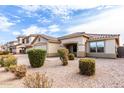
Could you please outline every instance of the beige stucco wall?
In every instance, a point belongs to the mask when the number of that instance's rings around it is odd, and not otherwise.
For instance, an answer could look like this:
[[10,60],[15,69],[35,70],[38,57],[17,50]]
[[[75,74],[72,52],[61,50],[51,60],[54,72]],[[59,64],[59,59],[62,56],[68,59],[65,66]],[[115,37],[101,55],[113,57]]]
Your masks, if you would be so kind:
[[24,38],[19,38],[19,43],[22,43],[22,39]]
[[35,38],[36,37],[30,36],[29,39],[29,44],[31,44],[31,43]]
[[115,39],[111,40],[106,40],[105,43],[105,53],[108,53],[115,54],[116,45],[115,40]]
[[48,56],[57,56],[58,55],[57,51],[60,47],[60,44],[56,43],[47,43],[47,50]]
[[45,42],[46,44],[47,40],[41,37],[40,37],[38,38],[37,39],[35,43],[39,43],[38,39],[40,38],[40,42]]
[[85,57],[85,50],[86,52],[85,48],[86,50],[85,45],[87,38],[86,37],[80,36],[81,37],[77,37],[68,39],[61,40],[61,45],[72,43],[77,43],[77,57]]
[[20,46],[16,46],[16,52],[17,54],[20,53],[21,48],[18,47]]
[[[34,43],[34,44],[33,48],[37,48],[38,50],[38,48],[43,49],[47,51],[47,42],[49,42],[45,39],[41,37],[40,36],[38,39],[37,37],[37,39]],[[39,40],[39,39],[40,38],[40,41]]]

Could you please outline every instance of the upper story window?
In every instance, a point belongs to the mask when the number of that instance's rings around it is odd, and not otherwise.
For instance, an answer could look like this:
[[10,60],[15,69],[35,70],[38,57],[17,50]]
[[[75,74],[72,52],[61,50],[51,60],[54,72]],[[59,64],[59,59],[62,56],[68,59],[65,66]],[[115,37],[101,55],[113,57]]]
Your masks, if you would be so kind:
[[22,43],[24,44],[25,43],[25,39],[22,39]]
[[26,41],[26,43],[29,43],[29,38],[27,38]]
[[41,40],[41,38],[38,38],[39,43]]
[[90,42],[90,52],[92,52],[103,53],[104,52],[104,48],[105,46],[104,41],[98,41],[96,42]]

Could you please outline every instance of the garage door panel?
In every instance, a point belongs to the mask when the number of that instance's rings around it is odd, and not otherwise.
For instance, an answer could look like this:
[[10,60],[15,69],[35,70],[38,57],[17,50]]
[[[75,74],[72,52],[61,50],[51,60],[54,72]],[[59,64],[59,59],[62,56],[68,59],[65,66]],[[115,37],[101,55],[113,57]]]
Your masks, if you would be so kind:
[[42,49],[46,50],[46,45],[41,45],[43,46],[34,46],[35,49]]

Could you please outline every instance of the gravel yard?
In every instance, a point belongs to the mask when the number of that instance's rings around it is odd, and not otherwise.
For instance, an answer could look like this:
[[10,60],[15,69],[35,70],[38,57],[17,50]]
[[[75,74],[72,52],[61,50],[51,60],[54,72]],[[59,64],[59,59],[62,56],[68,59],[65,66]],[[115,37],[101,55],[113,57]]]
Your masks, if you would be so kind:
[[[16,55],[18,59],[18,64],[24,64],[28,66],[28,73],[33,72],[37,72],[46,73],[49,77],[49,78],[53,79],[53,87],[58,88],[94,88],[113,88],[113,87],[117,88],[124,87],[124,59],[96,59],[96,75],[88,77],[89,76],[84,76],[79,74],[78,64],[78,60],[80,59],[77,58],[73,61],[69,61],[69,62],[68,66],[63,66],[62,67],[61,62],[58,57],[54,58],[47,58],[43,67],[39,68],[30,68],[30,66],[27,55]],[[4,72],[4,68],[0,67],[0,87],[24,87],[22,83],[23,83],[23,79],[15,79],[13,74],[9,72]]]

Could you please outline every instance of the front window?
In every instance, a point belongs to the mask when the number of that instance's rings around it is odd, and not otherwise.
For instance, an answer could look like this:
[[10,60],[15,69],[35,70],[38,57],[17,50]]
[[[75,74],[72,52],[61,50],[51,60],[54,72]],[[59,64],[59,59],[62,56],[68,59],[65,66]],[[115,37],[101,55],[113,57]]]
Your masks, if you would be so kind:
[[23,45],[25,43],[23,38],[22,41]]
[[90,42],[90,52],[96,52],[96,42]]
[[41,40],[39,37],[38,39],[39,43]]
[[99,41],[95,42],[90,42],[90,52],[101,53],[105,52],[104,51],[104,48],[105,44],[104,46],[104,41]]
[[97,52],[104,52],[104,42],[102,41],[98,42],[97,43]]

